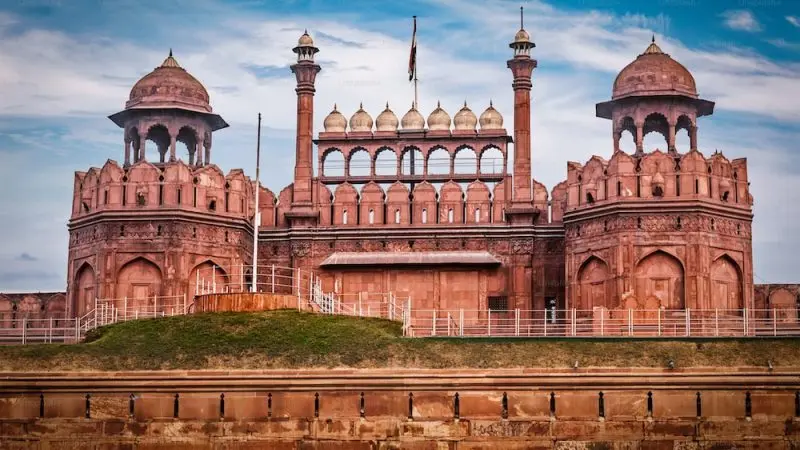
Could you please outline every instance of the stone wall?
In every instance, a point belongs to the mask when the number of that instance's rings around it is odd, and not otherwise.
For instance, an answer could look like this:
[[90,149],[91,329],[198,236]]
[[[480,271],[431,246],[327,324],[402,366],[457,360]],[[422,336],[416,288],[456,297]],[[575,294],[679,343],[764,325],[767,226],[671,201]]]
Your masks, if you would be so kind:
[[3,448],[148,448],[204,448],[469,449],[675,449],[792,448],[800,442],[797,399],[798,371],[736,370],[726,373],[715,370],[686,372],[654,370],[635,372],[579,370],[577,374],[554,371],[498,370],[489,372],[348,370],[221,373],[213,372],[86,374],[58,374],[46,378],[30,374],[0,374],[6,380],[0,388],[0,442]]

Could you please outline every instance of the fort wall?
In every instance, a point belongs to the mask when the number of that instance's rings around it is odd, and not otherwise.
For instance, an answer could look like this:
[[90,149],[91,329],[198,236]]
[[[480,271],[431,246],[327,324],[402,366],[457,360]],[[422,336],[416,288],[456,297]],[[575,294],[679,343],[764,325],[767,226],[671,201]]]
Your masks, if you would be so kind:
[[578,370],[568,373],[561,370],[427,371],[343,370],[82,374],[3,374],[4,383],[0,391],[0,440],[5,448],[142,448],[153,449],[198,448],[219,449],[246,448],[483,449],[487,448],[538,449],[791,449],[800,441],[796,370],[741,369],[723,373],[718,370]]

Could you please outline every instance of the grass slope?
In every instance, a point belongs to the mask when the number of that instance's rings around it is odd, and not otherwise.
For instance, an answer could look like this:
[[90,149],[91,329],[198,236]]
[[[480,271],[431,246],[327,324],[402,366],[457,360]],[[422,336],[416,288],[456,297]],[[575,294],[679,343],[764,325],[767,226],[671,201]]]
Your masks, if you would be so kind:
[[383,320],[319,315],[283,310],[261,313],[213,313],[134,321],[107,326],[92,332],[85,343],[74,345],[53,344],[0,347],[0,371],[200,369],[236,369],[356,367],[459,368],[571,367],[576,359],[582,367],[662,367],[672,358],[678,367],[720,366],[764,366],[769,359],[777,366],[800,366],[800,339],[724,340],[720,341],[670,340],[500,339],[402,339],[400,323]]

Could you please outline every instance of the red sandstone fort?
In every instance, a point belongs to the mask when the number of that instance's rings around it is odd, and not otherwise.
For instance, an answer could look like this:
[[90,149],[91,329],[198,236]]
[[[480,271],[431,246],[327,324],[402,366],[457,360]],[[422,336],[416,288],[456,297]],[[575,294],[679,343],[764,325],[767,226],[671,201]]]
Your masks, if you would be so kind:
[[[343,297],[385,292],[412,299],[414,310],[532,311],[537,310],[726,310],[796,308],[796,288],[754,285],[751,225],[753,217],[746,158],[729,160],[720,153],[703,154],[697,119],[713,114],[714,102],[700,98],[691,72],[652,42],[615,78],[611,100],[596,105],[596,117],[610,120],[611,138],[608,151],[583,163],[567,162],[566,179],[549,190],[535,179],[531,164],[531,98],[534,42],[521,28],[510,45],[514,56],[506,63],[511,72],[514,103],[512,127],[491,104],[477,115],[466,104],[451,117],[440,105],[426,117],[414,106],[399,119],[388,106],[374,118],[361,107],[348,118],[334,106],[318,134],[313,130],[315,79],[322,67],[314,61],[318,50],[309,34],[302,34],[295,49],[297,135],[293,183],[277,191],[259,186],[239,168],[226,174],[212,162],[213,135],[229,125],[212,110],[207,89],[171,56],[134,85],[123,110],[110,116],[124,138],[124,159],[76,173],[71,217],[66,300],[29,300],[31,309],[59,310],[78,317],[95,308],[95,298],[124,298],[130,302],[150,302],[159,297],[196,296],[212,278],[215,290],[249,291],[252,280],[254,238],[258,240],[257,286],[274,286],[275,266],[289,278],[293,270],[314,273],[323,290]],[[645,153],[642,140],[651,132],[664,136],[663,149]],[[631,155],[619,149],[625,131],[632,136],[637,149]],[[0,296],[0,313],[25,303]],[[689,137],[689,148],[677,148],[675,135],[685,130]],[[178,146],[188,149],[188,159],[179,159]],[[509,146],[514,143],[513,164],[509,165]]]

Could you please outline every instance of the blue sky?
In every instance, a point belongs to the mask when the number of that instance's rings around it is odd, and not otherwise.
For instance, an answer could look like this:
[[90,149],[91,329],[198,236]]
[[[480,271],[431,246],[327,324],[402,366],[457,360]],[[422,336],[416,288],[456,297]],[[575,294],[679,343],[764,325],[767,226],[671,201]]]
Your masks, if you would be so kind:
[[[653,33],[662,48],[693,71],[702,97],[718,102],[715,115],[699,122],[699,148],[707,155],[718,149],[730,158],[747,157],[755,204],[754,246],[756,282],[800,282],[793,255],[800,254],[800,157],[797,152],[800,133],[800,8],[793,0],[664,0],[648,2],[613,0],[580,0],[541,2],[446,0],[388,1],[260,0],[174,0],[163,2],[128,0],[21,0],[0,5],[0,187],[0,291],[59,290],[66,285],[67,229],[74,171],[102,165],[107,158],[122,160],[122,132],[105,117],[121,109],[134,82],[162,62],[171,46],[179,62],[208,87],[214,109],[232,125],[215,136],[213,161],[225,170],[241,167],[253,175],[256,113],[264,113],[264,182],[276,193],[289,182],[292,173],[295,99],[291,48],[306,27],[321,49],[317,59],[323,67],[317,83],[315,130],[335,103],[348,116],[362,103],[375,118],[387,101],[400,117],[414,100],[406,69],[412,15],[418,15],[420,106],[426,115],[438,102],[453,115],[465,99],[480,113],[492,99],[511,127],[512,99],[508,43],[518,28],[520,3],[526,6],[526,26],[537,43],[533,98],[533,175],[550,188],[566,176],[566,160],[585,161],[593,154],[611,156],[610,123],[594,117],[594,104],[609,98],[614,76],[648,45]],[[657,139],[646,146],[664,146]]]

